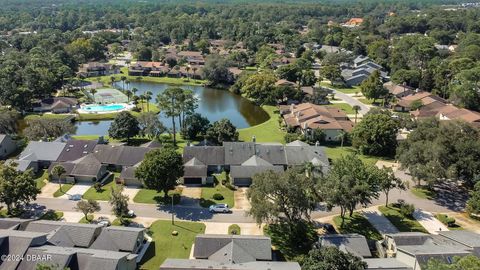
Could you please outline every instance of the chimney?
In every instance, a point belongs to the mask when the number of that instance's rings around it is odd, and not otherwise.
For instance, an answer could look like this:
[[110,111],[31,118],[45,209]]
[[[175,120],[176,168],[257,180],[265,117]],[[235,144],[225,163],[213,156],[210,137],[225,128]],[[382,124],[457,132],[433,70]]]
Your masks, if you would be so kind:
[[316,147],[320,146],[320,145],[319,141],[316,141],[315,144]]

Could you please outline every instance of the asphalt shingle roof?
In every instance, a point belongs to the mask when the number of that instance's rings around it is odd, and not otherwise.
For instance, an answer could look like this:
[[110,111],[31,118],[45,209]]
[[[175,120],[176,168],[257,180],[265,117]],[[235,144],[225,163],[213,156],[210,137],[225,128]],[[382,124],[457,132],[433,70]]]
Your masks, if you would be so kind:
[[67,144],[60,142],[49,142],[31,141],[20,155],[19,159],[22,160],[22,159],[36,161],[56,161]]
[[319,237],[319,241],[321,246],[333,246],[338,248],[343,251],[351,253],[361,257],[372,257],[368,244],[365,237],[361,235],[357,234],[340,234],[338,235],[324,235]]
[[140,228],[135,228],[115,226],[110,226],[102,229],[102,231],[95,241],[91,246],[91,248],[96,249],[116,251],[129,252],[133,252],[139,244],[137,240],[143,241],[143,235],[146,229]]
[[73,161],[85,156],[93,152],[94,149],[97,144],[97,141],[91,140],[77,140],[71,139],[66,142],[66,146],[65,147],[58,158],[57,161],[63,162],[66,161]]

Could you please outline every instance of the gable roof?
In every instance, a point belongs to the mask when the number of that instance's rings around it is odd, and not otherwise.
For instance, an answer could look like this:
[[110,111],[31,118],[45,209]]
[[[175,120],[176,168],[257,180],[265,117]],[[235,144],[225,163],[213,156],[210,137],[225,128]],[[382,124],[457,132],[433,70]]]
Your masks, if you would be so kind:
[[296,262],[288,262],[266,261],[262,261],[250,262],[238,264],[229,264],[218,262],[212,260],[198,259],[167,259],[160,267],[160,269],[169,270],[187,270],[185,269],[210,270],[301,270],[300,265]]
[[254,149],[254,143],[252,142],[224,142],[223,144],[225,152],[224,151],[225,160],[225,164],[230,165],[239,165],[241,164],[255,154]]
[[372,257],[366,238],[362,235],[356,234],[341,234],[335,235],[323,235],[319,237],[319,241],[321,246],[333,246],[345,252],[349,252],[357,256],[364,257]]
[[230,169],[230,176],[233,178],[251,178],[255,175],[260,173],[265,172],[270,170],[279,173],[284,171],[284,170],[283,166],[272,166],[274,165],[266,166],[244,166],[233,165]]
[[471,248],[475,248],[480,247],[480,235],[476,233],[469,231],[439,231],[438,234],[449,239]]
[[[0,254],[3,255],[11,254],[16,256],[23,257],[27,251],[30,246],[42,245],[46,243],[46,233],[41,233],[29,232],[13,230],[0,230]],[[17,267],[21,261],[19,260],[3,260],[2,264],[0,265],[1,269],[17,269]]]
[[272,164],[261,158],[256,155],[254,155],[247,160],[240,165],[244,166],[272,166]]
[[144,228],[138,228],[115,226],[111,226],[109,227],[103,228],[100,234],[90,247],[91,248],[96,249],[116,251],[129,252],[134,252],[139,243],[138,244],[137,240],[143,241]]
[[270,238],[262,236],[234,235],[215,235],[207,234],[205,235],[198,235],[195,240],[193,256],[198,259],[198,258],[209,259],[220,262],[225,262],[242,263],[259,260],[272,260],[271,243]]
[[224,154],[224,146],[210,146],[206,145],[204,146],[186,146],[183,151],[183,162],[185,163],[189,161],[193,158],[195,158],[204,164],[213,165],[222,165],[225,163]]
[[124,166],[132,166],[140,162],[144,159],[145,154],[153,149],[145,147],[125,146],[99,145],[98,145],[94,148],[94,155],[100,162],[104,164],[108,164]]
[[57,160],[61,162],[66,161],[73,161],[85,156],[92,152],[97,144],[97,141],[91,140],[81,140],[69,139],[66,143],[66,145],[60,154]]
[[97,224],[87,224],[42,220],[41,220],[29,222],[26,228],[26,231],[35,232],[49,233],[48,241],[53,245],[65,247],[89,247],[95,239],[101,233],[102,226]]
[[67,144],[60,142],[49,142],[35,141],[31,141],[20,155],[19,160],[45,161],[56,161]]

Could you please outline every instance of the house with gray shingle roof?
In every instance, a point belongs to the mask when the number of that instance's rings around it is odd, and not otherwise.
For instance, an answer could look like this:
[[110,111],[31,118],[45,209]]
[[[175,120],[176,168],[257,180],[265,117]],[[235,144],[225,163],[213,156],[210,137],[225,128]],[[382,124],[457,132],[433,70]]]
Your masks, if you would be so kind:
[[319,237],[319,242],[320,246],[324,247],[328,247],[333,246],[344,252],[352,253],[354,255],[363,258],[368,258],[372,257],[366,238],[362,235],[356,234],[327,234]]
[[4,159],[6,158],[16,150],[17,148],[16,142],[11,138],[11,136],[4,134],[0,134],[0,159]]
[[65,143],[61,142],[51,142],[35,141],[31,141],[24,150],[23,150],[18,159],[13,161],[17,164],[17,169],[21,171],[31,168],[36,172],[38,168],[48,168],[52,162],[56,161],[62,152],[66,145]]
[[271,242],[270,238],[263,236],[235,235],[198,235],[195,240],[193,255],[194,259],[190,260],[176,259],[167,259],[159,269],[166,270],[206,269],[219,270],[296,270],[300,270],[298,263],[290,262],[273,262],[272,257]]
[[[13,230],[0,230],[0,255],[9,255],[18,256],[18,258],[24,257],[24,256],[29,248],[30,247],[40,246],[46,244],[47,240],[47,233],[37,233],[21,231]],[[2,260],[2,263],[0,265],[0,269],[17,269],[18,265],[20,264],[21,260],[11,259],[13,260]]]
[[144,241],[144,237],[145,229],[141,228],[137,228],[116,226],[112,226],[103,228],[100,234],[89,248],[95,249],[116,251],[123,252],[127,252],[135,254],[138,253]]
[[329,164],[328,159],[325,154],[323,147],[317,146],[311,146],[303,142],[297,141],[284,145],[277,143],[258,143],[254,142],[224,142],[222,146],[189,146],[185,147],[183,156],[184,166],[184,184],[206,184],[210,178],[211,173],[218,173],[224,170],[229,172],[232,183],[237,186],[247,186],[251,184],[252,178],[255,174],[269,170],[280,172],[291,166],[302,166],[306,163],[310,162],[316,166],[321,167],[323,173],[328,172]]
[[54,180],[58,181],[57,177],[51,174],[54,167],[58,165],[63,167],[66,172],[61,176],[61,180],[66,183],[92,183],[101,180],[107,173],[107,165],[101,163],[93,154],[89,154],[74,161],[68,162],[55,162],[50,165],[48,171],[51,176]]

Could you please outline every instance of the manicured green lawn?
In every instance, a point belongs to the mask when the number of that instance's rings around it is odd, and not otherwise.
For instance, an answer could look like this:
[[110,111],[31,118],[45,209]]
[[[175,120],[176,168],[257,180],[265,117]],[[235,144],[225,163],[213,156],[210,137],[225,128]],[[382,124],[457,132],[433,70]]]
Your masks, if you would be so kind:
[[334,89],[344,93],[350,94],[361,93],[361,90],[359,86],[349,87],[334,85],[333,87],[330,83],[330,82],[323,81],[319,83],[322,86]]
[[[171,191],[169,193],[169,197],[170,198],[165,201],[163,192],[157,192],[156,190],[148,189],[141,189],[136,195],[133,199],[133,201],[137,203],[158,204],[160,203],[163,204],[171,203],[171,196],[176,194],[180,195],[182,193],[182,189],[180,188],[175,189],[177,190]],[[174,198],[174,204],[178,204],[179,200]]]
[[86,217],[82,217],[82,219],[78,222],[81,223],[88,224],[94,219],[94,215],[90,214],[88,215],[87,215],[89,220],[88,221],[84,218]]
[[435,192],[434,192],[430,190],[426,187],[422,186],[417,186],[410,189],[411,193],[418,197],[422,199],[428,199],[430,200],[435,198],[436,196]]
[[378,98],[374,104],[374,99],[370,99],[362,98],[363,99],[359,99],[357,100],[365,104],[370,105],[374,105],[376,106],[381,105],[381,100],[379,99]]
[[64,119],[69,117],[72,115],[66,114],[56,114],[47,113],[43,114],[30,114],[24,117],[24,120],[29,120],[38,118],[55,119]]
[[228,230],[228,234],[233,235],[239,235],[241,234],[241,230],[240,226],[236,224],[233,224],[229,226]]
[[390,204],[388,207],[384,206],[379,207],[380,212],[401,232],[423,232],[428,233],[422,225],[417,221],[413,218],[405,217],[399,212],[399,208],[394,207]]
[[351,106],[347,103],[332,103],[331,105],[327,105],[327,106],[337,108],[342,110],[347,114],[355,114],[355,112]]
[[381,234],[376,230],[364,216],[358,213],[354,213],[350,218],[347,213],[345,218],[343,228],[341,225],[342,220],[340,216],[334,216],[333,220],[339,233],[345,234],[352,233],[357,233],[364,236],[368,239],[377,240],[381,240],[382,238]]
[[[188,259],[189,257],[191,248],[197,234],[203,234],[205,231],[205,225],[202,223],[186,222],[176,221],[173,226],[170,221],[160,220],[153,223],[149,229],[153,242],[151,243],[140,264],[140,269],[151,270],[157,270],[164,261],[168,258]],[[172,231],[177,231],[179,235],[172,235]]]
[[58,211],[48,210],[44,215],[40,217],[40,219],[47,220],[52,220],[57,221],[61,219],[64,215],[64,213],[60,211]]
[[447,226],[449,230],[465,230],[461,226],[456,223],[454,217],[453,220],[454,220],[453,224],[449,224],[451,225],[450,227],[448,222],[449,216],[445,214],[436,214],[435,217],[436,218],[441,222]]
[[104,184],[98,192],[93,186],[88,189],[83,195],[83,199],[89,200],[90,199],[95,200],[106,201],[110,200],[111,196],[111,187],[115,188],[116,184],[113,178],[115,177],[111,177],[111,178],[105,185]]
[[73,184],[62,184],[60,189],[60,186],[58,190],[54,192],[53,196],[55,197],[59,197],[67,193],[73,186]]
[[[234,206],[234,191],[231,190],[224,186],[220,184],[219,184],[214,187],[202,187],[201,199],[200,204],[203,207],[209,207],[210,205],[222,203],[226,204],[231,208],[235,207]],[[224,198],[223,200],[214,200],[213,195],[217,193],[222,194]]]
[[48,170],[41,170],[43,171],[39,171],[35,176],[34,175],[37,188],[41,190],[46,184],[45,179],[48,181],[49,177]]
[[284,143],[284,138],[285,132],[280,129],[278,109],[274,106],[261,106],[267,112],[270,117],[270,119],[265,122],[258,125],[238,130],[239,132],[239,140],[244,141],[251,141],[253,136],[255,136],[257,142],[275,142]]
[[109,75],[105,76],[87,78],[86,81],[96,82],[100,82],[107,86],[111,87],[111,76],[115,77],[116,81],[121,81],[121,77],[124,76],[131,82],[148,82],[161,83],[175,85],[201,85],[207,82],[204,80],[196,80],[184,78],[157,77],[153,77],[147,76],[144,77],[140,76],[128,76],[128,69],[129,68],[125,67],[121,69],[122,74]]
[[[344,156],[349,154],[356,153],[356,149],[350,146],[346,146],[342,147],[334,145],[327,145],[326,147],[325,145],[325,150],[327,157],[333,160],[340,158],[342,155]],[[358,155],[359,158],[366,163],[370,164],[374,164],[380,159],[386,159],[372,156],[368,156],[359,154]]]

